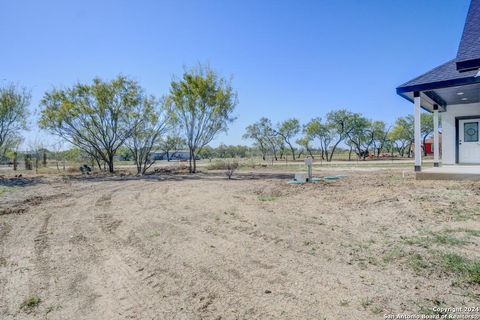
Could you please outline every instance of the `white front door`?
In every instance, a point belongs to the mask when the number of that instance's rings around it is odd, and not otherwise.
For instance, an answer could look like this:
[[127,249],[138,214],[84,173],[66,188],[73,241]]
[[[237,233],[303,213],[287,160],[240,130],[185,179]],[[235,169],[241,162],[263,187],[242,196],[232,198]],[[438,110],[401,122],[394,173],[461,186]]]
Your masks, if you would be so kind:
[[470,164],[475,164],[480,163],[480,143],[479,139],[480,119],[470,119],[466,120],[459,120],[459,159],[459,163]]

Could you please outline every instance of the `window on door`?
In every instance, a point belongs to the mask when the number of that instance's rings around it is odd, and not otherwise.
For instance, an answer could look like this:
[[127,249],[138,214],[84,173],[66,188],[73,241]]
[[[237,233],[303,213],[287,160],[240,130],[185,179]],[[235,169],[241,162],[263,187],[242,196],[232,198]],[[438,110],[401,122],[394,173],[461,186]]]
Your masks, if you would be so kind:
[[465,122],[464,125],[464,142],[478,142],[479,140],[478,127],[478,122]]

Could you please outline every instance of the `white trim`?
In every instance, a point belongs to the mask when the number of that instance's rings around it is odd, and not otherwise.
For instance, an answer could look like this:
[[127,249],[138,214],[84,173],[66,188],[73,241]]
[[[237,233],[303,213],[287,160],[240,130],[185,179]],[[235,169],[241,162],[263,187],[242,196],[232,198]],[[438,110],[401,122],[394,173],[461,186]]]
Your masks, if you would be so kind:
[[434,121],[433,128],[434,132],[433,139],[434,137],[433,141],[434,145],[433,144],[434,150],[434,163],[438,163],[439,161],[439,133],[438,129],[439,119],[439,112],[438,110],[434,110],[433,113],[433,123]]
[[416,167],[420,167],[422,163],[422,153],[421,130],[421,98],[420,96],[418,97],[414,97],[414,142],[415,148],[414,152],[415,160],[415,165]]

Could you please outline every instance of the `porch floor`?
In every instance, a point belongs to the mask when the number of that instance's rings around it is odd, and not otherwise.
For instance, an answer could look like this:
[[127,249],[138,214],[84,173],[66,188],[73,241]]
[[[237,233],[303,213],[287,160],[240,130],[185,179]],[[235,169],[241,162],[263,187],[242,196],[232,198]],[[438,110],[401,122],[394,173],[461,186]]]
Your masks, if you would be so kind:
[[445,165],[445,166],[429,168],[422,168],[422,172],[416,172],[416,180],[465,180],[480,181],[480,165]]

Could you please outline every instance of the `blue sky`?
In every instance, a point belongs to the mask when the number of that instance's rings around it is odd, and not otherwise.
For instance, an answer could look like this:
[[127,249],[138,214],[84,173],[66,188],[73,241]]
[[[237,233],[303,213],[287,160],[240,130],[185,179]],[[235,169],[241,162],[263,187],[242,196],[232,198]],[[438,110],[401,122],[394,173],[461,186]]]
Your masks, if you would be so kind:
[[[470,0],[347,0],[287,1],[279,0],[245,1],[241,0],[189,1],[126,1],[0,0],[0,83],[14,82],[33,90],[32,111],[38,117],[38,103],[44,92],[55,87],[67,87],[78,81],[86,82],[97,76],[110,79],[121,73],[137,79],[150,93],[160,96],[167,93],[172,76],[181,74],[184,66],[206,63],[227,77],[233,76],[233,84],[238,92],[240,102],[234,113],[238,118],[227,134],[219,136],[215,143],[239,144],[247,142],[241,139],[245,127],[263,116],[271,118],[274,123],[290,117],[297,117],[303,122],[337,108],[346,108],[372,118],[392,123],[396,117],[411,113],[412,105],[395,94],[396,86],[450,59],[455,56]],[[39,131],[33,119],[30,132],[26,133],[26,144],[38,139],[48,146],[56,140]]]

